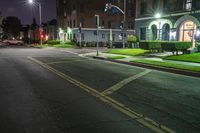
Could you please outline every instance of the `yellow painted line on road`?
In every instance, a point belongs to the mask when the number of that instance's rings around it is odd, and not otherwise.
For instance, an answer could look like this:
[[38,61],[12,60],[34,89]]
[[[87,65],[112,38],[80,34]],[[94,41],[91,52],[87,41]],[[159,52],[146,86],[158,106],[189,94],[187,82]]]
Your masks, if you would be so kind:
[[78,62],[82,62],[90,60],[88,59],[86,60],[84,59],[80,60],[76,60],[64,61],[59,61],[44,63],[49,65],[52,64],[60,64],[65,63]]
[[156,133],[176,133],[176,132],[169,128],[156,122],[149,118],[144,116],[144,115],[138,113],[129,108],[115,100],[103,94],[88,86],[73,78],[55,69],[40,61],[32,57],[28,56],[27,58],[36,63],[40,65],[46,69],[50,71],[67,81],[77,86],[85,91],[98,98],[102,101],[108,104],[112,107],[119,111],[128,116],[134,120],[138,122],[144,126],[150,129]]
[[102,94],[107,95],[109,95],[115,92],[121,88],[134,80],[135,80],[141,77],[146,75],[152,71],[153,70],[145,70],[145,71],[138,74],[130,77],[121,81],[118,83],[114,85],[106,90],[102,92]]

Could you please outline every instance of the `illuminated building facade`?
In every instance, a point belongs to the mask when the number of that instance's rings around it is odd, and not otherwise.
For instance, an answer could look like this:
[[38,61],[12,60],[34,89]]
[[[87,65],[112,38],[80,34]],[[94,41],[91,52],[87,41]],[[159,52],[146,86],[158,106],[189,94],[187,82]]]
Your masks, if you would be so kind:
[[[136,12],[135,27],[136,33],[140,39],[141,40],[168,40],[187,41],[191,41],[195,42],[200,36],[200,0],[137,0],[136,3]],[[195,47],[195,43],[193,43],[193,47]]]
[[[80,22],[81,24],[81,31],[82,41],[85,42],[95,42],[96,40],[96,35],[95,30],[96,32],[95,14],[98,14],[100,19],[99,26],[100,26],[99,33],[99,41],[105,43],[109,41],[110,41],[110,35],[112,35],[112,41],[115,42],[121,42],[122,40],[120,37],[122,30],[120,27],[122,23],[123,18],[123,14],[116,10],[115,9],[112,13],[104,11],[106,2],[107,3],[111,3],[123,9],[124,0],[57,0],[57,16],[59,31],[59,35],[61,40],[75,39],[79,42],[79,32]],[[133,34],[134,24],[135,14],[135,10],[134,6],[135,6],[134,0],[127,0],[126,7],[127,5],[126,11],[127,17],[126,22],[126,26],[127,34]]]

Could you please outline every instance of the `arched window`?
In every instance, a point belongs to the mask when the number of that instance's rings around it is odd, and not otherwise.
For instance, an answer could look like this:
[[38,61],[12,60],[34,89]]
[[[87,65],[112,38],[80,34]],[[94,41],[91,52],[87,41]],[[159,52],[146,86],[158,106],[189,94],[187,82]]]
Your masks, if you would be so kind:
[[164,24],[162,28],[162,40],[169,40],[170,34],[170,25],[168,24]]
[[194,35],[196,31],[196,27],[197,27],[195,23],[192,21],[185,21],[180,27],[180,33],[179,40],[182,41],[193,41],[194,39]]
[[155,40],[157,39],[157,26],[156,25],[152,25],[151,27],[152,33],[152,39]]

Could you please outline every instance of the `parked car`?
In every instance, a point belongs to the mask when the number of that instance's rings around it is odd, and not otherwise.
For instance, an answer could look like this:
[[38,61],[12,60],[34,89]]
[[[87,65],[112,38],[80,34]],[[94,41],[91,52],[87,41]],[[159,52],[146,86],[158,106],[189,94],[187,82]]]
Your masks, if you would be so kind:
[[2,42],[10,45],[23,45],[24,43],[24,42],[20,40],[13,39],[11,40],[5,40]]

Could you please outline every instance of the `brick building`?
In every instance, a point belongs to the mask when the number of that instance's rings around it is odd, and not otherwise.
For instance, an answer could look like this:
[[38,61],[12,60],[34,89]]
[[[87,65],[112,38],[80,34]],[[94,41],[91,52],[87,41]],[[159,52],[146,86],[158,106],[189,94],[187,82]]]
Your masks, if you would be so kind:
[[[192,41],[194,42],[199,38],[200,34],[200,0],[137,0],[136,3],[136,12],[135,27],[136,33],[140,39],[141,40],[169,40],[188,41]],[[193,43],[193,47],[195,47],[195,43]]]
[[[95,33],[96,29],[95,18],[95,14],[98,14],[100,17],[100,25],[99,38],[101,42],[108,42],[110,38],[110,34],[112,31],[112,38],[113,42],[120,42],[123,40],[120,38],[122,31],[120,28],[123,22],[123,14],[117,10],[112,10],[112,12],[104,12],[105,4],[107,3],[111,3],[118,6],[119,7],[123,10],[124,4],[124,0],[71,0],[57,0],[57,16],[59,31],[60,40],[75,39],[79,40],[79,34],[78,30],[81,22],[82,28],[82,41],[89,42],[91,42],[96,41],[96,37]],[[127,34],[133,34],[134,24],[135,10],[134,6],[135,6],[134,0],[127,0],[126,4],[127,8],[126,13],[127,14],[126,25]]]

